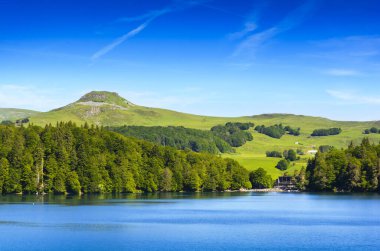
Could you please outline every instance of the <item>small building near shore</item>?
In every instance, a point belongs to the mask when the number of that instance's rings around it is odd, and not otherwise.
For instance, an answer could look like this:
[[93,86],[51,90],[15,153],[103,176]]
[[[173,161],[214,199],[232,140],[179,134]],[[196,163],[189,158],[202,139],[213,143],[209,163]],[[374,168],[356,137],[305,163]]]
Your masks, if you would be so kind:
[[283,175],[285,176],[279,176],[275,183],[275,188],[278,188],[284,190],[296,190],[296,185],[294,181],[292,176]]

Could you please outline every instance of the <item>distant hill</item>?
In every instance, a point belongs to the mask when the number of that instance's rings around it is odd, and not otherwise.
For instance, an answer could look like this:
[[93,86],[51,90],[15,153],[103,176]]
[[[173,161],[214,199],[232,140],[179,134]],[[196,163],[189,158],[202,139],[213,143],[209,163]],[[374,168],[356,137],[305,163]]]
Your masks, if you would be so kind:
[[[280,139],[276,139],[257,132],[253,128],[249,129],[253,136],[254,140],[247,143],[241,147],[237,148],[235,154],[223,154],[237,160],[250,170],[260,167],[266,168],[269,173],[275,177],[283,173],[274,167],[278,159],[265,157],[265,152],[274,150],[281,151],[288,149],[298,149],[306,153],[310,150],[316,149],[321,145],[330,145],[338,148],[345,147],[352,141],[358,143],[365,137],[369,137],[372,142],[380,142],[380,134],[363,135],[364,130],[373,127],[380,127],[380,122],[372,121],[373,122],[336,121],[324,118],[289,114],[267,114],[239,117],[217,117],[194,115],[165,109],[145,107],[131,102],[113,92],[99,91],[93,91],[83,96],[77,101],[60,108],[47,112],[31,114],[30,119],[31,123],[43,126],[49,123],[54,124],[58,121],[71,121],[81,124],[85,122],[92,124],[106,126],[121,126],[125,125],[148,126],[183,126],[189,128],[208,130],[212,127],[230,122],[251,122],[255,124],[268,126],[280,124],[294,128],[301,128],[300,136],[285,135]],[[314,130],[324,128],[342,128],[342,134],[324,137],[311,137],[310,135]],[[291,172],[305,165],[307,160],[312,155],[305,155],[287,171]]]
[[[147,107],[136,105],[121,97],[116,92],[94,91],[85,95],[75,102],[51,111],[37,114],[31,118],[31,123],[42,126],[49,123],[55,124],[58,121],[72,121],[78,123],[82,123],[86,122],[97,125],[110,126],[132,125],[153,126],[184,126],[192,128],[209,130],[213,126],[219,124],[224,124],[229,121],[240,121],[242,118],[225,118],[202,116],[183,113],[164,109]],[[249,121],[249,118],[245,118],[244,121]]]
[[39,112],[31,110],[22,109],[10,108],[0,108],[0,122],[3,121],[7,120],[14,121],[18,119],[29,118],[27,117],[33,116],[38,114]]

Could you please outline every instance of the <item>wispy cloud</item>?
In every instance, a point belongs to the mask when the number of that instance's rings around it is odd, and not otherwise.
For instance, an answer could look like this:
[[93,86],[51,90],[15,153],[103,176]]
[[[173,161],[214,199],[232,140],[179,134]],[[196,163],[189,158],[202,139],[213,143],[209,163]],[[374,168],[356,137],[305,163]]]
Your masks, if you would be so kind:
[[240,31],[232,33],[228,35],[229,38],[234,40],[235,39],[239,39],[254,31],[258,28],[258,25],[256,23],[252,22],[249,21],[244,24],[244,28]]
[[361,104],[376,105],[380,105],[380,97],[376,96],[362,95],[355,92],[350,91],[334,90],[326,90],[327,93],[331,96],[339,100],[345,101],[350,103],[353,104]]
[[91,57],[92,60],[96,60],[105,55],[111,51],[124,42],[140,33],[146,28],[147,28],[150,23],[156,19],[166,14],[186,9],[204,2],[204,1],[199,0],[197,1],[174,1],[174,3],[161,9],[153,10],[149,11],[146,13],[133,17],[123,17],[116,20],[118,22],[129,22],[144,21],[140,25],[115,40],[111,43],[102,48],[93,54]]
[[306,56],[317,58],[329,59],[334,60],[347,61],[347,60],[356,62],[362,60],[367,60],[380,55],[380,36],[349,36],[347,37],[335,38],[319,41],[312,41],[311,44],[316,47],[317,51],[311,54],[307,54]]
[[7,108],[19,108],[32,109],[41,111],[45,111],[61,106],[67,102],[66,100],[61,100],[58,93],[62,90],[49,90],[38,88],[31,86],[9,84],[0,85],[0,107]]
[[358,76],[362,75],[362,73],[358,71],[350,69],[344,69],[332,68],[334,69],[330,69],[323,71],[323,75],[324,74],[332,76],[343,77]]
[[[262,31],[252,34],[247,37],[238,45],[233,54],[233,56],[237,56],[248,52],[253,56],[259,47],[260,48],[264,43],[278,35],[292,29],[304,21],[310,14],[315,7],[317,3],[313,0],[309,0],[304,4],[300,6],[290,13],[280,22],[276,25],[272,27]],[[241,32],[247,31],[247,28]]]
[[106,46],[94,53],[91,58],[93,60],[95,60],[103,56],[121,44],[130,38],[134,37],[136,35],[146,28],[148,25],[153,19],[149,19],[149,20],[140,25],[134,29],[125,34]]
[[119,22],[128,22],[143,21],[149,19],[156,18],[163,15],[173,11],[173,8],[169,7],[168,7],[161,9],[157,10],[153,10],[148,12],[141,15],[136,16],[132,17],[122,17],[115,21]]

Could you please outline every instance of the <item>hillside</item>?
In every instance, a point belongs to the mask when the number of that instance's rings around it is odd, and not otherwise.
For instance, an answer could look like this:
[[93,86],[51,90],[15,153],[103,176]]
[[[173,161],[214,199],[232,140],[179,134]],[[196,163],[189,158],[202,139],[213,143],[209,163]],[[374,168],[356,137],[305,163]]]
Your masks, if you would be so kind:
[[[71,121],[81,124],[85,122],[98,125],[109,126],[135,125],[144,126],[181,126],[209,131],[212,126],[229,122],[251,122],[257,125],[264,125],[268,126],[281,123],[296,128],[301,127],[301,136],[284,135],[281,139],[275,139],[250,129],[254,139],[243,146],[236,149],[236,154],[223,154],[223,156],[231,157],[237,160],[248,169],[256,169],[263,166],[271,175],[277,176],[283,173],[274,167],[279,159],[265,157],[265,152],[271,150],[299,149],[305,152],[317,148],[321,145],[330,145],[340,148],[345,147],[352,141],[359,143],[364,136],[375,142],[380,141],[380,134],[363,135],[364,130],[373,126],[380,127],[380,122],[357,122],[335,121],[324,118],[289,114],[267,114],[232,118],[226,117],[214,117],[195,115],[157,108],[152,108],[136,105],[121,97],[116,93],[95,91],[85,95],[75,102],[63,107],[47,112],[35,114],[30,119],[33,124],[44,126],[49,123],[54,124],[58,121]],[[339,135],[324,137],[310,137],[314,129],[340,127],[343,132]],[[307,160],[312,155],[306,155],[294,166],[289,171],[305,166]]]
[[18,119],[21,119],[36,115],[36,114],[40,113],[39,112],[31,110],[24,109],[8,108],[0,108],[0,122],[6,120],[14,121]]

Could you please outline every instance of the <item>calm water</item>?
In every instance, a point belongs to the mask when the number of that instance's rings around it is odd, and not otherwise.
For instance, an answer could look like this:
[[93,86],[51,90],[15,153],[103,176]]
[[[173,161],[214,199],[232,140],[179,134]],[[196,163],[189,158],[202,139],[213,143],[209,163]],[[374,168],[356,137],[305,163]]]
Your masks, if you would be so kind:
[[173,194],[114,196],[96,196],[81,198],[60,197],[10,196],[0,197],[0,250],[246,250],[258,249],[293,250],[297,249],[372,250],[380,250],[380,195],[349,195],[270,193],[263,194],[253,193],[234,193],[186,194]]

